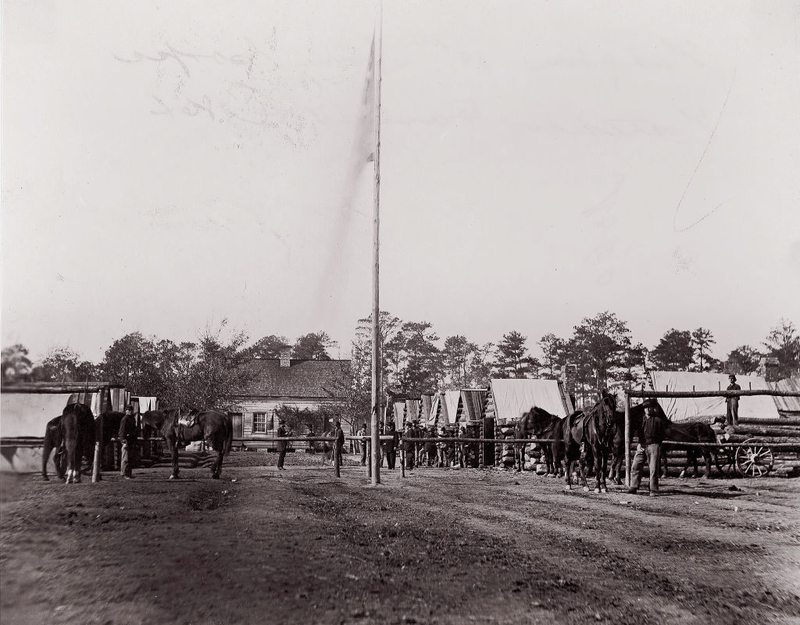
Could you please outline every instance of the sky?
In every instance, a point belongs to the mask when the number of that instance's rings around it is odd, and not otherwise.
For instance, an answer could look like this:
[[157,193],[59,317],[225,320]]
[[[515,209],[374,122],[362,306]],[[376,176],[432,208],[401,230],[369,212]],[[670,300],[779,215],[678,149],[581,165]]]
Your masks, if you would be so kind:
[[[442,339],[459,333],[482,345],[514,330],[528,337],[530,351],[546,332],[568,338],[581,320],[607,310],[626,321],[634,339],[652,348],[669,328],[712,330],[718,359],[740,344],[758,346],[782,317],[800,326],[800,7],[796,2],[569,2],[462,0],[383,1],[382,18],[380,307],[405,321],[429,321]],[[1,110],[2,346],[23,343],[37,359],[54,347],[68,347],[96,363],[113,341],[131,332],[179,341],[195,341],[206,329],[245,332],[254,340],[273,333],[289,338],[324,330],[340,345],[333,355],[346,359],[357,321],[372,310],[372,164],[358,166],[363,92],[378,3],[358,0],[64,2],[3,0]]]

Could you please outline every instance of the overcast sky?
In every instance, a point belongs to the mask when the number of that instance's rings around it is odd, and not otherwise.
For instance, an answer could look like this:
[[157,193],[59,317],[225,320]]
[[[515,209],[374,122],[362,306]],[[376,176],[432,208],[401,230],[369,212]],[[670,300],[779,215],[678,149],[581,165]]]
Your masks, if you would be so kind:
[[[482,344],[515,329],[528,337],[531,349],[545,332],[567,338],[581,319],[609,309],[628,323],[635,339],[652,348],[667,329],[707,327],[718,339],[713,354],[721,359],[738,344],[758,345],[781,317],[800,323],[800,4],[796,2],[597,2],[385,1],[383,15],[381,308],[407,321],[429,321],[442,338],[459,333]],[[371,166],[353,179],[354,147],[377,4],[365,1],[201,2],[3,1],[2,42],[2,344],[24,343],[37,358],[54,346],[66,346],[97,362],[111,342],[129,332],[187,341],[224,319],[253,338],[327,330],[346,358],[356,321],[371,311]]]

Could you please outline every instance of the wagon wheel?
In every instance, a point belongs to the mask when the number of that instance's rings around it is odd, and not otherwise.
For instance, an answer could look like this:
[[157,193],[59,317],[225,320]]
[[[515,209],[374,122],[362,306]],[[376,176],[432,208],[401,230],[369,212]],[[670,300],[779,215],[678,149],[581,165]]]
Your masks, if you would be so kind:
[[768,474],[773,467],[773,455],[771,449],[755,439],[749,439],[745,441],[743,446],[739,447],[736,453],[736,466],[740,473],[746,477],[760,477]]
[[717,468],[723,476],[727,478],[734,477],[737,472],[736,458],[735,449],[731,446],[719,446],[715,455],[715,461]]

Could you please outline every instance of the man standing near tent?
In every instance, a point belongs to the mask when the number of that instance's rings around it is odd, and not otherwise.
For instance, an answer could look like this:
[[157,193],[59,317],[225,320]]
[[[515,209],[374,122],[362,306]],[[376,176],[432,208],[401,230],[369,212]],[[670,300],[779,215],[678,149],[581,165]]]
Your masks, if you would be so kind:
[[120,465],[120,475],[126,479],[132,479],[132,466],[133,456],[137,440],[136,423],[133,413],[133,409],[131,405],[126,405],[123,416],[121,420],[118,435],[121,444]]
[[[737,426],[739,417],[738,415],[739,395],[726,398],[727,409],[726,418],[726,424],[730,426]],[[741,388],[736,382],[736,376],[732,373],[729,377],[730,383],[726,390],[729,391],[734,391],[741,390]]]
[[660,470],[660,464],[661,443],[663,442],[666,429],[666,424],[655,406],[649,404],[645,409],[645,413],[639,433],[639,441],[633,461],[631,472],[631,487],[626,491],[630,494],[635,494],[640,484],[642,469],[647,455],[649,470],[650,491],[649,495],[654,498],[658,491],[658,478]]

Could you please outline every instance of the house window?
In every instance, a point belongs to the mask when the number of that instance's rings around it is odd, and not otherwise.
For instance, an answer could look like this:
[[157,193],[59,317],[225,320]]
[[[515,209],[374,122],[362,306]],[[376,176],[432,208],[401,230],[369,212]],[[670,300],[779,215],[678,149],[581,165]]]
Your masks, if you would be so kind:
[[262,412],[258,412],[253,414],[253,433],[267,433],[267,417],[266,413]]

